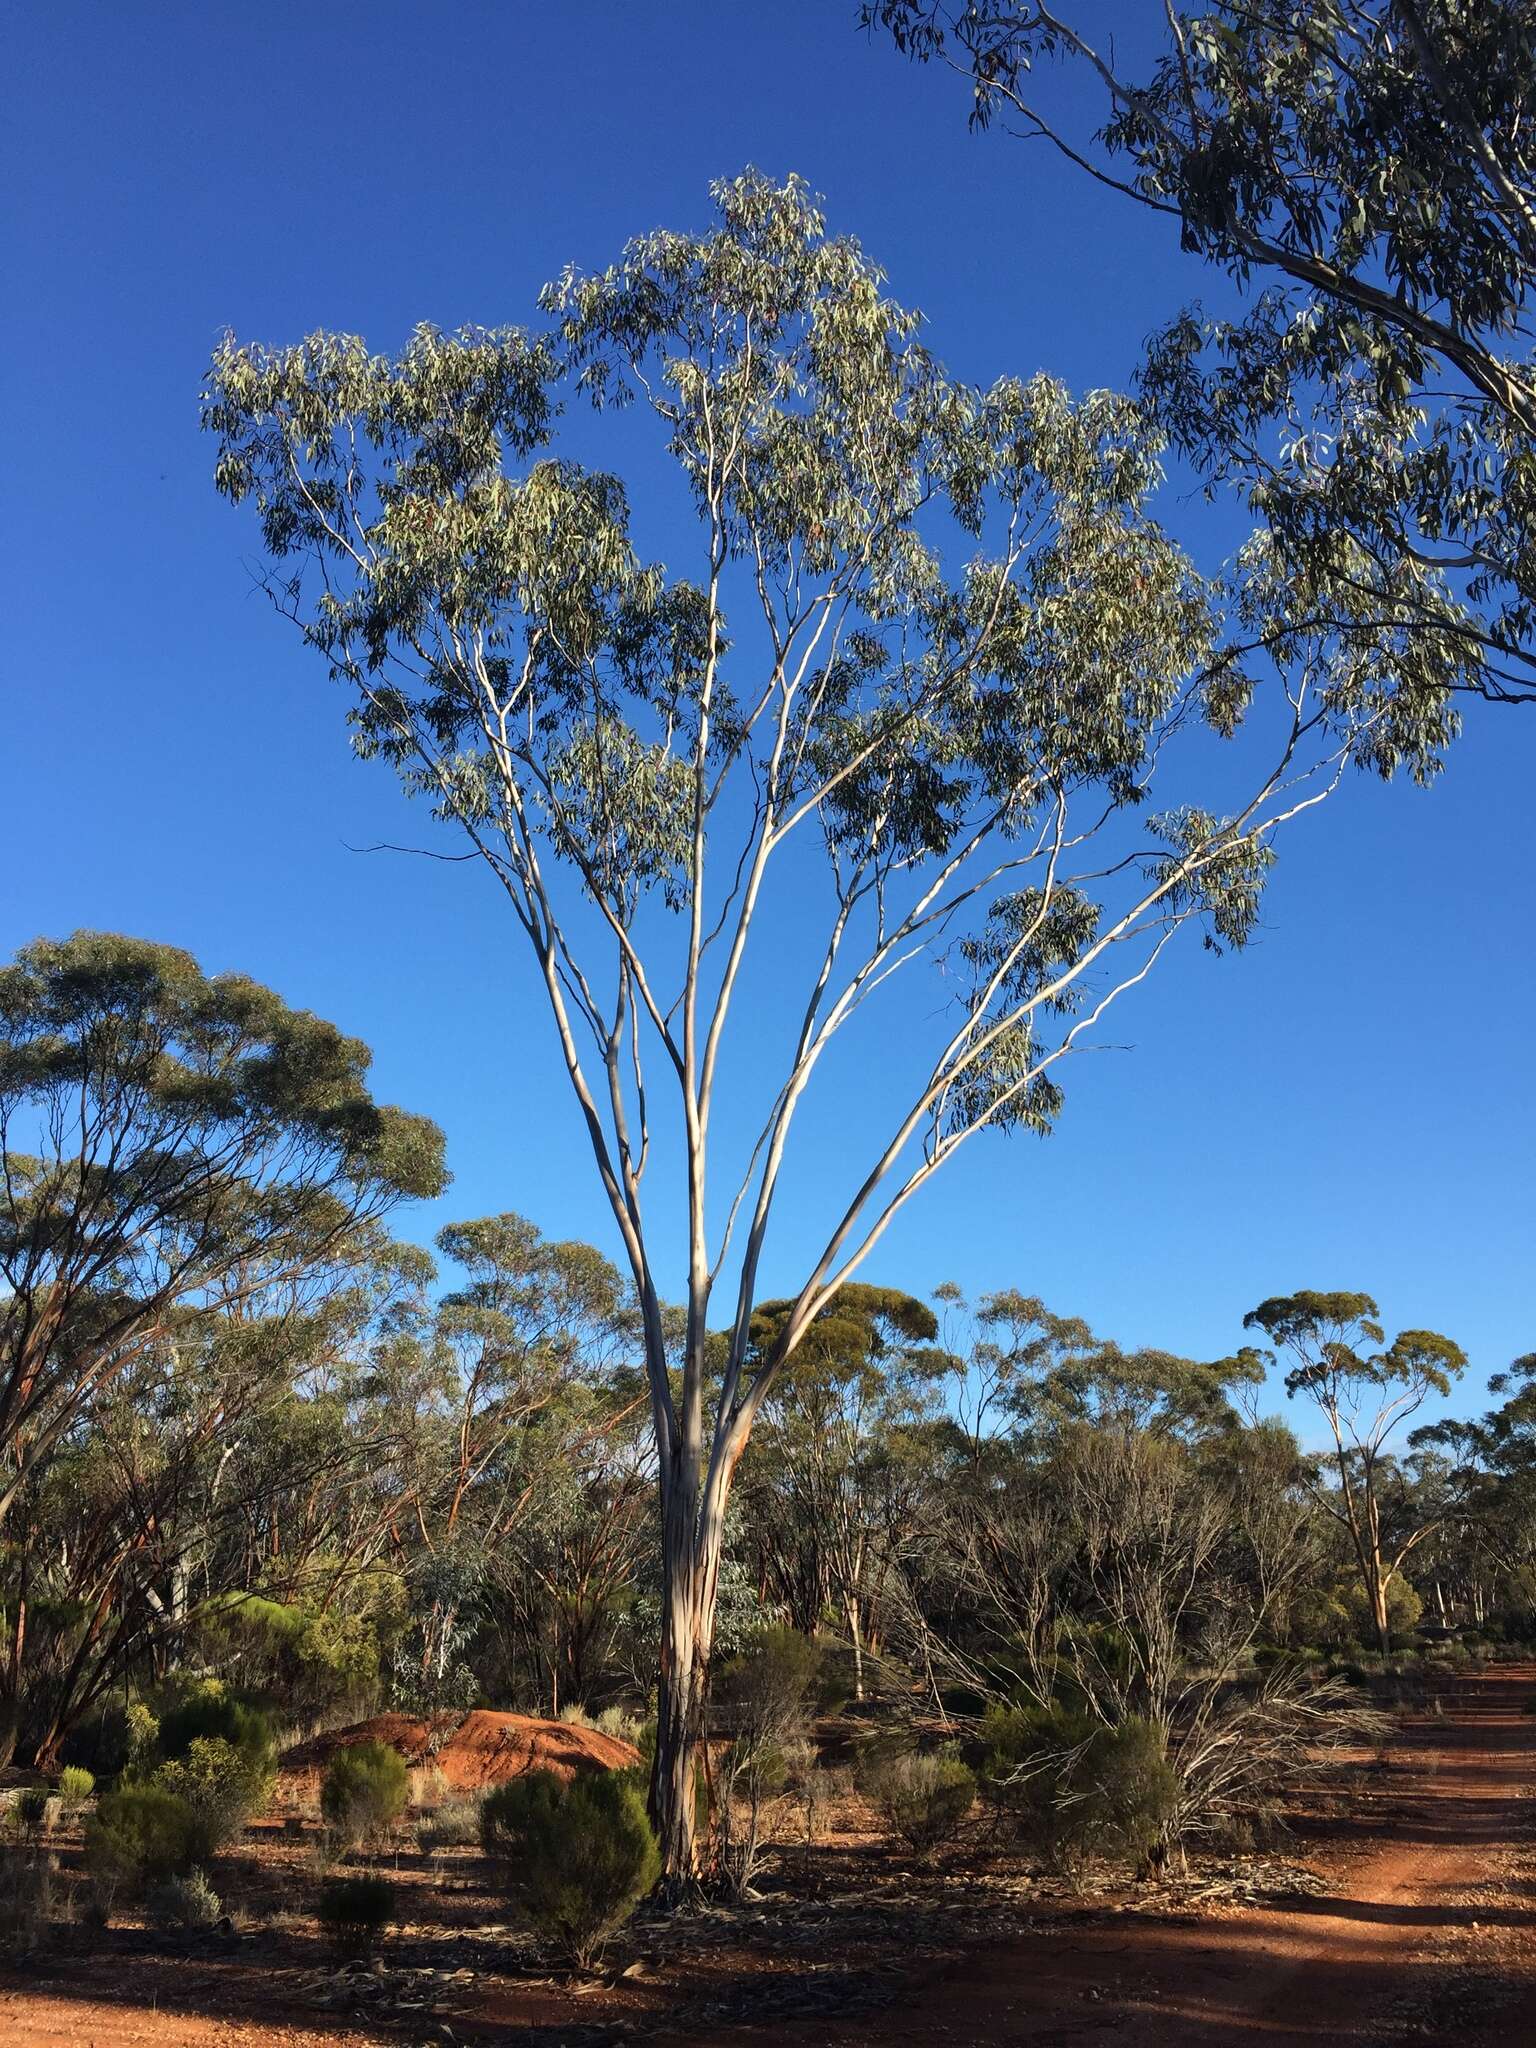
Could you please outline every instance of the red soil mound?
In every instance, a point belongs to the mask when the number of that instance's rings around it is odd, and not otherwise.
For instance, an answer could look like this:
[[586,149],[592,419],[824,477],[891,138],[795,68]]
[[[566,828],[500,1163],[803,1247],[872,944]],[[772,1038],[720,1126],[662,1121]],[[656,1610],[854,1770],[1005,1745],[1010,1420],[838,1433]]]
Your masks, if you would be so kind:
[[393,1711],[314,1738],[285,1752],[280,1761],[279,1804],[317,1795],[326,1765],[337,1750],[363,1742],[382,1742],[396,1749],[411,1767],[440,1774],[447,1795],[476,1792],[534,1770],[550,1770],[565,1780],[582,1771],[626,1768],[639,1760],[631,1744],[590,1727],[477,1708],[463,1717],[417,1718]]

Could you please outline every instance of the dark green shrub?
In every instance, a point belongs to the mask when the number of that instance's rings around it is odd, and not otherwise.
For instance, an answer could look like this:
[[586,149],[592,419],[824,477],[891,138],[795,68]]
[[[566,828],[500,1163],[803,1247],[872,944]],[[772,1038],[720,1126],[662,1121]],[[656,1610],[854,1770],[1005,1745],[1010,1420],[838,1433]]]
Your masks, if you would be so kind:
[[866,1785],[889,1829],[920,1854],[927,1854],[954,1835],[976,1802],[976,1779],[960,1757],[944,1754],[918,1754],[896,1757],[875,1767],[867,1776]]
[[220,1740],[250,1758],[266,1762],[273,1758],[275,1745],[269,1716],[260,1708],[225,1690],[219,1681],[207,1681],[161,1714],[158,1726],[158,1747],[161,1758],[169,1762],[187,1756],[197,1740]]
[[206,1860],[239,1834],[249,1819],[265,1805],[276,1770],[269,1753],[240,1748],[221,1736],[199,1736],[192,1738],[184,1755],[161,1766],[151,1781],[183,1800],[194,1816],[196,1831],[196,1861]]
[[566,1784],[550,1772],[536,1772],[503,1785],[488,1795],[482,1807],[482,1842],[498,1867],[503,1886],[539,1935],[576,1964],[586,1965],[656,1883],[661,1863],[640,1790],[625,1774],[582,1774]]
[[1058,1705],[1042,1708],[993,1708],[982,1721],[983,1777],[993,1802],[1014,1821],[1025,1841],[1051,1865],[1072,1867],[1095,1855],[1143,1863],[1164,1833],[1177,1808],[1180,1787],[1157,1728],[1134,1716],[1112,1728]]
[[18,1822],[25,1832],[32,1835],[40,1834],[47,1824],[50,1795],[48,1787],[41,1785],[27,1786],[19,1793],[15,1802],[15,1811]]
[[327,1825],[338,1844],[348,1848],[380,1839],[404,1811],[408,1793],[408,1769],[402,1757],[386,1743],[371,1741],[346,1746],[335,1753],[327,1766],[321,1789],[321,1811]]
[[366,1955],[374,1949],[395,1916],[393,1886],[378,1876],[356,1876],[331,1880],[321,1890],[315,1914],[336,1953],[354,1958]]
[[198,1823],[188,1803],[161,1785],[132,1783],[103,1796],[86,1828],[84,1853],[85,1865],[99,1896],[108,1901],[116,1895],[138,1896],[148,1886],[169,1877],[186,1874],[196,1860]]

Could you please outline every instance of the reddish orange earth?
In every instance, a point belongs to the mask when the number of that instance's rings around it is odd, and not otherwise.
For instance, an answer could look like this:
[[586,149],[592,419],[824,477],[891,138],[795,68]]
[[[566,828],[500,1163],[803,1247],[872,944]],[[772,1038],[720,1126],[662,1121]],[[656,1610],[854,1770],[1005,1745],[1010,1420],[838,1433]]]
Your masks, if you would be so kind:
[[[1447,1683],[1437,1709],[1405,1724],[1382,1772],[1364,1772],[1348,1808],[1293,1843],[1287,1857],[1305,1861],[1324,1888],[1251,1906],[1215,1904],[1136,1910],[1137,1895],[1072,1903],[1024,1892],[1018,1913],[992,1912],[983,1861],[959,1859],[931,1885],[947,1900],[973,1893],[983,1908],[977,1930],[950,1948],[876,1958],[898,1993],[861,2014],[785,2017],[784,1988],[866,1958],[852,1924],[862,1896],[856,1884],[831,1901],[819,1947],[769,1952],[747,1915],[726,1921],[714,1949],[681,1929],[641,1928],[606,1980],[579,1986],[487,1971],[451,2021],[454,2041],[490,2048],[576,2048],[611,2040],[693,2048],[991,2048],[1028,2043],[1047,2048],[1409,2048],[1520,2048],[1536,2043],[1536,1713],[1536,1668],[1509,1668]],[[23,2048],[360,2048],[389,2041],[403,2048],[443,2036],[398,2014],[385,2024],[307,2010],[286,1987],[298,1980],[256,1937],[227,1958],[137,1951],[54,1959],[45,1973],[0,1975],[0,2044]],[[893,1876],[888,1852],[852,1833],[824,1852],[884,1883]],[[489,1731],[476,1731],[471,1752],[496,1751]],[[561,1730],[590,1743],[593,1730]]]
[[[1416,2044],[1416,2048],[1536,2047],[1536,1670],[1510,1668],[1450,1683],[1435,1716],[1406,1725],[1379,1793],[1368,1796],[1311,1863],[1329,1879],[1325,1894],[1195,1917],[1100,1916],[969,1955],[873,2024],[779,2027],[773,2040],[826,2048],[855,2043],[1052,2044],[1082,2048],[1311,2048],[1323,2043]],[[734,2044],[769,2036],[738,2028]]]
[[565,1780],[583,1770],[627,1768],[639,1759],[632,1745],[592,1727],[476,1708],[463,1717],[430,1720],[389,1712],[326,1734],[288,1750],[281,1758],[277,1805],[314,1801],[327,1763],[339,1749],[365,1742],[381,1742],[396,1749],[412,1767],[440,1774],[443,1791],[449,1795],[475,1793],[533,1770],[550,1770]]

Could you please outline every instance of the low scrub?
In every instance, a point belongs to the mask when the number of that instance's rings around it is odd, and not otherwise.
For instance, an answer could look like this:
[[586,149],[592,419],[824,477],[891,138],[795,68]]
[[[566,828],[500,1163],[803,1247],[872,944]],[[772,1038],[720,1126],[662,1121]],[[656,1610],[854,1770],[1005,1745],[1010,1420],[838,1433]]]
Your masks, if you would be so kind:
[[161,1713],[155,1738],[161,1758],[169,1762],[187,1756],[196,1742],[216,1738],[254,1760],[271,1761],[276,1747],[270,1718],[263,1709],[225,1688],[220,1681],[205,1681]]
[[321,1889],[315,1914],[335,1953],[355,1959],[373,1952],[396,1917],[394,1889],[385,1879],[375,1876],[354,1876],[331,1880]]
[[184,1799],[159,1784],[128,1784],[102,1797],[87,1827],[84,1848],[85,1867],[104,1911],[119,1897],[139,1897],[152,1885],[189,1872],[196,1861],[199,1838],[197,1817]]
[[149,1890],[145,1903],[146,1916],[151,1925],[166,1931],[207,1931],[217,1924],[222,1914],[221,1902],[204,1872],[195,1869],[189,1873],[168,1878]]
[[25,1788],[19,1793],[15,1802],[16,1819],[24,1833],[33,1837],[40,1834],[48,1827],[50,1803],[53,1796],[45,1785],[33,1785]]
[[91,1771],[79,1766],[71,1765],[65,1767],[60,1774],[58,1791],[65,1812],[71,1814],[79,1811],[90,1799],[95,1789],[95,1778]]
[[255,1748],[242,1749],[223,1736],[199,1736],[192,1738],[184,1755],[161,1766],[151,1781],[183,1801],[194,1816],[196,1861],[202,1862],[226,1846],[267,1803],[276,1770],[270,1758]]
[[876,1765],[866,1774],[866,1788],[890,1831],[922,1855],[928,1855],[955,1835],[975,1804],[977,1785],[973,1773],[958,1756],[940,1753],[892,1757]]
[[1060,1706],[1040,1708],[993,1708],[982,1722],[983,1775],[993,1802],[1012,1819],[1029,1846],[1053,1867],[1073,1868],[1097,1856],[1145,1865],[1178,1811],[1181,1787],[1156,1727],[1133,1716],[1112,1727]]
[[416,1831],[419,1846],[426,1854],[444,1848],[470,1847],[479,1843],[481,1836],[481,1809],[479,1801],[471,1798],[449,1800],[420,1820]]
[[481,1809],[483,1845],[496,1864],[502,1885],[531,1926],[556,1952],[581,1967],[591,1962],[654,1885],[660,1875],[660,1859],[640,1788],[624,1774],[581,1775],[566,1784],[550,1772],[537,1772],[503,1785],[488,1795]]
[[404,1759],[386,1743],[371,1741],[348,1745],[336,1751],[326,1768],[320,1794],[322,1815],[336,1844],[344,1849],[380,1842],[401,1816],[407,1803],[409,1775]]
[[66,1883],[52,1855],[9,1854],[0,1859],[0,1954],[12,1961],[26,1961],[47,1947],[69,1917],[72,1903]]

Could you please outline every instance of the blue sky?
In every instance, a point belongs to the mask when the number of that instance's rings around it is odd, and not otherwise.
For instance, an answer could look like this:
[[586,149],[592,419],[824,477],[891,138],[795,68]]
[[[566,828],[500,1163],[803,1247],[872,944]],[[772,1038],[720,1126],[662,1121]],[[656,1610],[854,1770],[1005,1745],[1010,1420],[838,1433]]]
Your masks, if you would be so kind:
[[[420,832],[387,774],[349,758],[338,693],[253,590],[254,529],[215,497],[196,412],[201,369],[221,328],[277,343],[326,325],[393,348],[414,325],[529,319],[537,287],[569,261],[594,267],[647,227],[707,225],[707,182],[749,164],[803,174],[931,321],[931,342],[955,372],[979,379],[1045,367],[1079,389],[1128,382],[1145,332],[1210,282],[1178,254],[1170,233],[1031,147],[966,133],[962,92],[855,33],[853,0],[656,7],[274,0],[262,9],[56,3],[12,19],[5,326],[6,838],[2,947],[83,925],[121,929],[191,947],[209,968],[241,968],[370,1040],[379,1091],[442,1122],[457,1183],[441,1205],[406,1222],[416,1236],[451,1218],[517,1207],[553,1234],[611,1242],[587,1156],[505,914],[477,872],[347,849]],[[977,1145],[904,1216],[867,1272],[910,1288],[1020,1286],[1120,1339],[1213,1356],[1241,1341],[1241,1313],[1263,1296],[1303,1286],[1368,1288],[1391,1326],[1438,1326],[1466,1345],[1476,1383],[1536,1343],[1536,1274],[1527,1246],[1533,1148],[1530,769],[1536,726],[1528,714],[1475,710],[1446,775],[1429,795],[1357,782],[1285,845],[1256,945],[1222,961],[1187,949],[1115,1024],[1116,1049],[1079,1066],[1057,1136]],[[770,1292],[792,1284],[809,1240],[792,1212],[766,1277]],[[1231,526],[1191,505],[1183,533],[1207,557],[1230,543]],[[800,1161],[808,1185],[840,1165],[835,1133],[823,1126]]]

